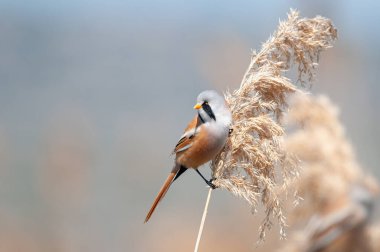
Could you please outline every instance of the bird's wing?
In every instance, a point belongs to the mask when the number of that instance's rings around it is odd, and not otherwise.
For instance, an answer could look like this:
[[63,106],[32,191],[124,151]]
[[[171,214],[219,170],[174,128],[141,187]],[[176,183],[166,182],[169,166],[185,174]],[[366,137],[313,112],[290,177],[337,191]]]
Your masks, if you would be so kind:
[[199,116],[195,116],[194,118],[189,124],[185,130],[184,134],[181,137],[175,147],[173,151],[173,154],[181,152],[186,150],[191,147],[194,140],[198,132],[198,127],[200,124],[198,117]]

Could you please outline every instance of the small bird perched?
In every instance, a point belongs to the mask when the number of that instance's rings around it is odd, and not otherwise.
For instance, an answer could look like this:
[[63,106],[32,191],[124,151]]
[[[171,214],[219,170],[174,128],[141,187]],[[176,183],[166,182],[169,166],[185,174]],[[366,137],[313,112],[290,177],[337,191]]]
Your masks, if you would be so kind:
[[189,168],[193,168],[211,188],[215,188],[211,181],[206,180],[198,170],[198,167],[214,158],[223,148],[229,135],[232,118],[231,113],[223,97],[219,95],[216,91],[210,90],[201,92],[197,99],[197,104],[193,107],[199,112],[188,125],[175,147],[173,152],[176,156],[174,166],[171,172],[160,190],[151,207],[145,219],[145,223],[149,220],[160,200],[164,197],[170,186],[175,180]]

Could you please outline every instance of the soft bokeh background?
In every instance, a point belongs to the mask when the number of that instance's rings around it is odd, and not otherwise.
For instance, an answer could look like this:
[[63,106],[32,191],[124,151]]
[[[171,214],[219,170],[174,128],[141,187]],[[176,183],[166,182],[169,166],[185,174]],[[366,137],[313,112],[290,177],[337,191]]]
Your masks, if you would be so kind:
[[[0,251],[192,251],[207,192],[205,185],[194,172],[188,172],[172,188],[149,223],[142,225],[147,210],[170,169],[173,161],[169,154],[187,122],[194,114],[192,107],[199,92],[206,89],[226,90],[236,88],[248,64],[251,48],[259,49],[291,7],[299,9],[302,16],[313,17],[319,14],[332,19],[339,32],[339,39],[334,48],[322,54],[317,79],[311,92],[327,94],[341,109],[341,119],[364,167],[379,177],[380,150],[380,108],[378,79],[380,79],[380,28],[379,1],[199,1],[121,1],[116,0],[100,1],[42,1],[0,0]],[[267,244],[256,248],[257,232],[260,216],[252,216],[247,204],[223,191],[218,191],[213,194],[200,251],[263,251],[281,246],[276,231],[270,233]]]

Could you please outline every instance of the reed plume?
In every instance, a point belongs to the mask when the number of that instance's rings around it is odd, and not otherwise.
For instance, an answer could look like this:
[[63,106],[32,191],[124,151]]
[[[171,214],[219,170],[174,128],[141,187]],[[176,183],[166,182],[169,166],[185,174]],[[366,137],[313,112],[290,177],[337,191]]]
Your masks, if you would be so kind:
[[378,228],[370,228],[369,225],[379,187],[374,178],[366,174],[357,162],[351,145],[346,138],[344,130],[338,119],[338,109],[325,96],[313,97],[305,95],[297,94],[291,103],[291,108],[286,120],[294,127],[299,127],[286,138],[285,145],[286,149],[298,157],[302,163],[302,170],[300,178],[296,181],[295,186],[303,200],[302,204],[293,212],[295,223],[307,222],[306,226],[288,245],[287,251],[376,251],[375,238]]
[[313,80],[319,57],[321,52],[331,47],[337,36],[337,32],[330,20],[319,16],[312,18],[300,18],[297,11],[291,10],[286,21],[280,22],[277,31],[264,43],[260,52],[253,52],[251,61],[238,89],[225,95],[226,101],[230,107],[233,118],[233,131],[224,149],[213,161],[211,165],[216,186],[227,190],[247,201],[255,212],[260,202],[264,205],[266,216],[260,227],[260,240],[264,239],[266,230],[272,226],[272,216],[279,221],[281,237],[285,236],[284,228],[286,225],[280,193],[286,191],[290,180],[298,175],[297,161],[288,155],[282,144],[284,129],[281,123],[282,114],[287,108],[287,96],[299,90],[286,75],[290,69],[295,68],[298,74],[297,81],[303,84]]

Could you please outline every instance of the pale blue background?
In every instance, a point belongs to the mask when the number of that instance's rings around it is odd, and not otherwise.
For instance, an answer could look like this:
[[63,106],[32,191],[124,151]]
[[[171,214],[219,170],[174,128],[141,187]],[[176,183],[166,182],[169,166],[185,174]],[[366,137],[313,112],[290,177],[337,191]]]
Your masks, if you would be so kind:
[[[206,193],[204,185],[195,173],[188,173],[172,189],[149,225],[141,225],[147,210],[172,164],[171,150],[182,130],[193,114],[192,107],[198,92],[212,88],[220,91],[236,88],[248,64],[251,47],[258,50],[291,8],[300,10],[302,16],[312,17],[319,15],[331,18],[338,29],[339,38],[334,48],[323,53],[312,92],[327,94],[340,108],[342,121],[363,167],[379,177],[380,121],[379,83],[380,73],[380,28],[380,1],[114,1],[4,1],[0,2],[0,218],[1,243],[13,245],[0,251],[16,251],[17,246],[26,246],[31,251],[163,251],[192,251]],[[257,237],[257,224],[260,218],[251,216],[246,204],[221,191],[212,199],[211,218],[206,226],[204,246],[212,251],[213,241],[217,240],[221,251],[229,251],[228,243],[239,243],[243,251],[252,251]],[[64,151],[63,160],[73,158],[68,167],[56,165],[57,177],[46,175],[51,167],[45,164],[58,157],[48,153],[50,148],[59,155]],[[84,160],[85,166],[77,179],[75,169],[70,164],[77,164],[76,153]],[[62,178],[61,174],[67,167],[69,175]],[[276,231],[270,239],[277,241]]]

